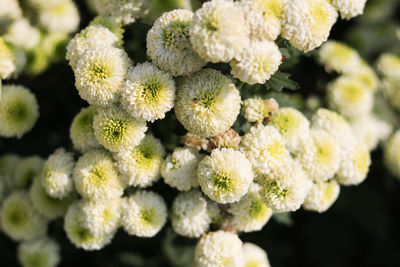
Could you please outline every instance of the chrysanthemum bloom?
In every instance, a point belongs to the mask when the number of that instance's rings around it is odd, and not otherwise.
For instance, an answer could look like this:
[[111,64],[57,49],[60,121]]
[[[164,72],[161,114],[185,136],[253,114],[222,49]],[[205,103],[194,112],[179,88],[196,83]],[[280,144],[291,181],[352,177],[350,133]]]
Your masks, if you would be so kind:
[[26,240],[24,241],[33,240],[44,235],[47,230],[47,223],[44,217],[34,210],[31,202],[28,193],[24,191],[14,191],[3,202],[0,214],[2,230],[11,238],[16,241]]
[[26,19],[21,19],[17,21],[10,25],[7,30],[3,36],[4,40],[14,45],[22,48],[26,50],[32,49],[39,44],[40,40],[40,31],[36,28],[30,25],[29,21]]
[[45,237],[33,241],[20,243],[18,247],[17,255],[19,261],[23,267],[56,267],[61,260],[60,255],[60,248],[58,244],[54,240],[47,237]]
[[311,180],[309,180],[307,176],[300,166],[293,162],[292,164],[287,166],[276,175],[274,179],[267,179],[259,192],[263,202],[275,212],[283,212],[294,211],[300,208],[311,188],[312,184]]
[[252,243],[244,243],[243,246],[243,251],[245,262],[245,267],[270,267],[270,265],[266,252],[261,248]]
[[194,50],[204,59],[213,63],[220,62],[228,62],[240,53],[242,49],[247,48],[249,41],[249,30],[244,17],[244,13],[239,6],[234,4],[233,0],[213,0],[203,4],[201,8],[197,10],[194,14],[192,22],[190,26],[190,40]]
[[161,174],[164,179],[164,182],[172,187],[176,188],[180,191],[187,191],[194,187],[198,187],[197,174],[197,167],[203,156],[199,154],[198,150],[192,147],[179,147],[174,150],[172,154],[167,156],[167,158],[163,161],[161,169]]
[[268,40],[274,41],[279,35],[281,31],[281,19],[286,0],[244,0],[239,2],[240,7],[243,9],[246,21],[246,22],[250,28],[250,35],[251,39]]
[[4,155],[0,157],[0,175],[5,184],[5,186],[8,190],[12,190],[15,188],[14,177],[15,166],[18,164],[21,159],[18,155],[9,153],[11,154],[4,154]]
[[123,108],[133,117],[139,120],[142,120],[154,122],[154,120],[165,118],[165,113],[173,108],[175,97],[175,83],[170,74],[159,69],[153,64],[147,62],[138,65],[128,72],[126,81],[121,93],[121,100]]
[[304,209],[321,213],[324,212],[331,207],[333,203],[337,200],[340,192],[340,185],[334,180],[327,182],[320,182],[314,183],[302,206]]
[[260,96],[256,96],[252,98],[249,98],[243,101],[243,105],[244,115],[247,121],[252,122],[262,122],[265,118],[269,118],[272,114],[274,112],[280,107],[274,98],[263,100]]
[[67,210],[69,205],[74,201],[75,197],[73,193],[61,199],[52,198],[52,197],[48,195],[42,185],[40,175],[34,179],[32,184],[30,188],[29,195],[32,202],[34,208],[41,214],[48,219],[51,220],[64,216]]
[[351,74],[351,76],[357,79],[364,84],[367,88],[373,92],[374,92],[378,91],[379,79],[377,75],[373,69],[364,61],[363,61],[359,67],[354,71]]
[[239,267],[244,266],[244,259],[242,247],[242,242],[237,235],[229,232],[222,231],[212,232],[202,236],[195,247],[194,264],[195,267],[223,266]]
[[114,235],[120,225],[121,211],[121,205],[122,199],[120,198],[104,201],[99,201],[83,200],[79,201],[79,208],[81,212],[81,219],[83,224],[96,236],[110,235]]
[[175,232],[179,234],[187,237],[196,238],[200,237],[208,228],[211,222],[211,218],[210,217],[207,210],[207,200],[203,196],[200,191],[196,190],[180,193],[175,199],[172,205],[171,220],[172,226]]
[[121,48],[122,47],[124,42],[123,40],[123,36],[125,31],[121,23],[117,21],[117,19],[113,17],[107,16],[101,16],[101,15],[96,17],[90,22],[89,26],[98,25],[105,27],[111,31],[118,39],[117,45]]
[[392,131],[392,125],[385,121],[380,119],[371,113],[367,115],[354,118],[351,122],[351,126],[353,131],[354,136],[359,140],[363,141],[366,145],[370,152],[378,146],[379,142],[387,139]]
[[15,168],[14,175],[14,183],[17,188],[23,188],[29,185],[35,176],[39,175],[42,171],[42,169],[44,162],[43,158],[39,156],[30,156],[20,160],[17,165],[12,166]]
[[250,163],[247,159],[244,154],[231,148],[224,148],[220,149],[214,149],[211,154],[211,156],[204,157],[199,163],[197,173],[198,181],[203,192],[211,199],[219,203],[231,203],[239,200],[244,195],[247,193],[254,176]]
[[338,172],[336,176],[336,180],[342,185],[358,185],[366,179],[369,169],[371,162],[370,153],[365,144],[360,140],[356,140],[347,145],[345,149],[342,148],[342,160]]
[[69,60],[69,64],[75,69],[77,63],[87,49],[95,49],[97,46],[112,47],[118,48],[118,37],[114,34],[107,28],[103,26],[99,25],[93,25],[87,27],[77,34],[75,36],[68,44],[67,48],[66,59]]
[[289,151],[286,147],[286,143],[283,137],[275,127],[271,126],[264,126],[261,124],[254,126],[242,137],[241,146],[247,158],[251,163],[257,175],[264,175],[273,177],[279,169],[284,167],[291,158]]
[[284,9],[282,19],[282,35],[285,39],[289,40],[292,45],[303,52],[307,52],[319,47],[322,43],[326,41],[330,33],[332,27],[336,21],[338,15],[336,10],[327,0],[289,0]]
[[217,135],[227,131],[234,123],[240,111],[240,106],[241,100],[239,92],[231,80],[226,77],[216,70],[208,69],[204,69],[189,77],[185,78],[178,87],[176,101],[174,109],[176,115],[178,119],[188,131],[201,137],[209,137]]
[[391,137],[385,146],[384,153],[384,162],[389,171],[395,176],[400,179],[400,132],[398,129]]
[[11,47],[6,43],[4,39],[0,37],[0,79],[8,79],[17,69],[17,64],[16,62],[17,60],[13,51]]
[[150,135],[148,135],[141,140],[140,144],[128,150],[115,154],[114,157],[122,178],[127,185],[130,185],[142,187],[146,187],[150,186],[160,178],[160,170],[163,159],[165,155],[165,150],[159,139],[157,139]]
[[323,44],[319,50],[319,60],[325,67],[329,71],[335,71],[339,73],[346,74],[355,72],[360,66],[362,61],[357,51],[343,43],[331,40]]
[[95,148],[99,148],[102,146],[98,142],[94,134],[93,123],[94,116],[97,114],[97,108],[94,106],[90,106],[86,108],[82,108],[80,112],[75,116],[71,125],[70,132],[70,137],[72,141],[74,148],[78,150],[83,153]]
[[77,201],[70,205],[66,214],[64,218],[64,229],[66,233],[69,240],[76,246],[85,250],[100,250],[110,242],[114,235],[114,233],[110,234],[101,234],[97,235],[87,226],[81,209],[79,203],[81,202]]
[[326,181],[332,178],[338,170],[341,159],[341,151],[339,143],[334,137],[324,130],[318,129],[311,129],[309,137],[300,142],[297,155],[297,159],[307,173],[310,178],[315,181]]
[[0,11],[0,31],[2,31],[8,27],[11,23],[21,18],[22,16],[22,11],[19,5],[19,1],[17,0],[3,0],[2,3],[2,7]]
[[99,0],[96,6],[97,10],[100,14],[110,16],[115,18],[119,21],[124,25],[132,23],[137,19],[143,16],[148,13],[149,8],[152,1],[146,0]]
[[373,96],[373,92],[370,90],[361,82],[357,78],[343,76],[328,84],[327,93],[327,101],[329,106],[337,111],[344,116],[350,118],[366,115],[372,110],[374,97]]
[[65,197],[70,194],[73,190],[72,172],[74,167],[75,162],[72,153],[67,152],[62,148],[55,151],[46,161],[43,167],[43,170],[41,178],[42,184],[45,190],[49,196],[60,199]]
[[309,131],[310,123],[306,117],[299,111],[293,108],[287,107],[278,109],[270,118],[270,122],[280,133],[284,137],[286,144],[290,152],[296,151],[297,148],[301,139],[306,137],[309,135]]
[[396,80],[400,80],[400,57],[395,55],[396,54],[385,53],[379,57],[377,65],[378,70],[381,74],[387,78]]
[[226,132],[210,138],[209,143],[207,150],[207,151],[211,152],[213,149],[218,148],[228,148],[239,149],[239,145],[241,140],[241,138],[237,132],[232,129],[230,129],[230,130]]
[[111,154],[103,150],[91,150],[79,158],[73,171],[73,179],[76,189],[82,196],[84,198],[95,200],[104,200],[117,198],[122,196],[125,185],[120,177],[119,177],[117,168],[116,168]]
[[147,47],[147,54],[158,67],[170,73],[174,76],[187,75],[200,70],[206,63],[192,48],[189,38],[189,28],[191,21],[192,23],[193,12],[181,9],[177,9],[166,13],[165,13],[155,21],[152,27],[148,32],[146,41]]
[[398,80],[385,78],[382,80],[383,90],[384,94],[392,106],[398,111],[400,110],[400,80]]
[[2,98],[0,102],[0,135],[4,137],[14,137],[21,138],[26,133],[31,130],[39,117],[38,104],[36,98],[29,90],[22,86],[12,85],[7,85],[2,87]]
[[127,55],[124,50],[109,46],[95,46],[97,47],[87,49],[80,57],[76,63],[76,66],[74,70],[75,76],[75,85],[79,92],[80,96],[90,104],[102,106],[108,106],[117,101],[119,97],[121,88],[123,84],[130,63]]
[[93,123],[94,133],[98,141],[107,149],[112,152],[128,151],[140,143],[141,140],[145,137],[145,133],[147,129],[146,122],[144,121],[137,120],[131,117],[124,111],[117,107],[110,107],[112,108],[99,109],[97,114],[94,116]]
[[121,222],[123,227],[128,234],[143,237],[152,237],[160,231],[166,222],[167,218],[167,207],[162,197],[154,192],[148,191],[137,191],[135,194],[130,196],[123,200],[122,207],[122,217]]
[[271,75],[275,73],[278,69],[281,63],[282,55],[278,47],[275,43],[271,41],[266,40],[264,41],[252,41],[247,49],[243,49],[240,55],[236,57],[238,59],[233,59],[230,63],[231,69],[232,67],[231,73],[234,77],[239,79],[243,82],[250,84],[254,84],[256,83],[263,84],[270,79]]
[[348,19],[347,20],[362,14],[367,0],[334,0],[330,1],[335,8],[339,11],[341,18],[346,19]]
[[259,194],[260,187],[256,184],[252,184],[248,193],[242,197],[239,201],[231,204],[228,210],[229,213],[233,215],[230,223],[236,230],[245,232],[260,231],[268,221],[272,214],[272,210],[263,203]]

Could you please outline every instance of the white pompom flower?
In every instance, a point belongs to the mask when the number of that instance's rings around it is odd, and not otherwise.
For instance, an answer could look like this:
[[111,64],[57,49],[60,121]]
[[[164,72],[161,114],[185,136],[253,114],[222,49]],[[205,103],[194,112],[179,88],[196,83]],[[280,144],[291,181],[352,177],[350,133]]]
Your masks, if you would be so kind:
[[98,0],[97,2],[96,8],[100,14],[113,17],[118,21],[125,25],[135,22],[135,20],[143,16],[148,13],[150,6],[152,1],[148,0]]
[[314,183],[312,187],[303,204],[303,208],[306,210],[315,211],[320,213],[324,212],[331,207],[338,197],[340,192],[340,185],[334,180],[326,182],[320,182]]
[[25,242],[19,244],[17,251],[17,257],[19,261],[23,267],[56,267],[61,260],[60,251],[60,246],[54,240],[47,237],[45,237],[33,241]]
[[390,53],[383,53],[379,58],[377,64],[378,71],[385,77],[389,79],[398,80],[400,80],[400,57]]
[[3,36],[4,40],[14,45],[22,48],[26,50],[32,49],[39,45],[41,34],[39,30],[31,25],[27,19],[24,18],[12,23]]
[[244,116],[247,121],[252,122],[261,122],[267,118],[269,118],[272,114],[274,112],[279,108],[279,105],[274,98],[271,98],[267,100],[262,99],[260,96],[254,96],[256,97],[249,98],[243,101],[243,106]]
[[362,14],[367,0],[332,0],[331,2],[334,7],[338,10],[342,18],[347,20]]
[[245,260],[245,267],[270,267],[270,264],[268,259],[267,254],[263,249],[252,243],[244,243],[243,246],[243,252]]

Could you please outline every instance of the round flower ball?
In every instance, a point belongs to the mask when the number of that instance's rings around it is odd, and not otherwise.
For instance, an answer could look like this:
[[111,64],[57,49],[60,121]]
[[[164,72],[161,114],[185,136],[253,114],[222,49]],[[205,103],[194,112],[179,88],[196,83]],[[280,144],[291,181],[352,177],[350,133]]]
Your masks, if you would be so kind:
[[263,249],[252,243],[244,243],[243,246],[243,250],[245,265],[243,266],[250,267],[270,267],[270,264],[268,259],[267,254]]
[[338,10],[342,19],[346,19],[348,20],[352,18],[362,14],[367,0],[332,0],[331,2],[334,7]]
[[2,95],[0,103],[0,136],[7,137],[14,137],[21,138],[25,134],[32,129],[39,116],[39,107],[35,96],[25,87],[16,85],[5,85],[2,89]]
[[54,240],[47,237],[45,237],[33,241],[25,242],[19,244],[17,251],[18,262],[19,261],[23,267],[56,267],[59,263],[61,259],[60,252],[60,248],[58,244]]
[[321,213],[329,209],[337,199],[339,195],[340,191],[340,185],[334,180],[326,182],[320,182],[314,183],[302,206],[305,210],[314,211]]
[[82,108],[80,112],[75,116],[72,122],[70,129],[70,137],[72,141],[73,147],[79,151],[84,153],[92,149],[100,148],[102,146],[98,142],[94,134],[93,123],[94,116],[97,114],[97,108],[94,106],[90,106],[86,108]]
[[249,188],[254,176],[251,165],[244,154],[242,152],[229,148],[223,148],[221,149],[214,149],[210,155],[203,158],[199,163],[197,173],[198,181],[202,190],[210,199],[219,203],[231,203],[237,201],[248,192]]
[[362,61],[357,51],[347,45],[336,41],[331,40],[323,44],[319,50],[319,58],[320,62],[324,65],[327,70],[332,70],[344,74],[355,72],[360,66]]
[[400,130],[398,130],[391,136],[384,149],[384,162],[389,171],[396,177],[400,179]]
[[216,70],[208,69],[204,69],[183,80],[178,87],[174,110],[178,119],[188,131],[201,137],[209,137],[218,135],[227,131],[234,123],[240,111],[241,100],[239,92],[231,80],[226,77]]
[[11,46],[1,37],[0,38],[0,79],[6,79],[10,78],[13,73],[17,70],[17,60],[15,56],[16,56]]
[[101,0],[96,2],[96,9],[101,15],[110,16],[114,18],[119,22],[125,25],[133,23],[137,19],[143,16],[148,13],[152,1],[146,0]]
[[193,12],[182,9],[177,9],[165,13],[155,21],[152,27],[147,34],[146,44],[147,48],[147,54],[151,59],[153,63],[163,70],[168,72],[175,76],[188,75],[201,69],[206,63],[192,48],[189,37],[189,29],[193,16]]
[[122,91],[121,103],[123,107],[129,115],[139,120],[149,121],[153,122],[158,119],[162,119],[166,116],[164,114],[173,108],[175,97],[175,83],[170,74],[157,68],[156,66],[147,62],[145,63],[136,65],[133,69],[128,72],[126,81]]
[[252,122],[262,122],[265,118],[269,118],[272,114],[274,112],[278,109],[279,105],[278,104],[274,98],[271,98],[267,100],[262,99],[260,96],[254,96],[256,97],[249,98],[243,101],[243,106],[244,116],[247,121]]
[[377,67],[379,72],[385,77],[389,79],[398,80],[400,80],[400,57],[394,54],[388,53],[384,53],[378,58]]
[[38,156],[30,156],[20,160],[13,168],[15,168],[14,175],[14,185],[18,188],[24,188],[28,186],[32,181],[35,176],[39,175],[42,171],[43,166],[44,162],[43,158],[42,158]]

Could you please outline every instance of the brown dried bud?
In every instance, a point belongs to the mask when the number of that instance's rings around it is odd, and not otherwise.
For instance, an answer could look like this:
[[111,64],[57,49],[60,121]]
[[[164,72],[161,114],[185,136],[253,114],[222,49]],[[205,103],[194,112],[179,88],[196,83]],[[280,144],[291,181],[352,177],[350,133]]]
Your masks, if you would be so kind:
[[227,131],[227,132],[214,137],[210,138],[209,144],[207,150],[209,152],[216,148],[231,148],[238,149],[238,148],[241,138],[237,132],[232,129],[231,129]]
[[182,144],[189,147],[194,147],[198,149],[199,150],[204,149],[202,150],[206,150],[209,144],[209,141],[206,139],[190,133],[187,133],[187,134],[181,137],[180,142]]

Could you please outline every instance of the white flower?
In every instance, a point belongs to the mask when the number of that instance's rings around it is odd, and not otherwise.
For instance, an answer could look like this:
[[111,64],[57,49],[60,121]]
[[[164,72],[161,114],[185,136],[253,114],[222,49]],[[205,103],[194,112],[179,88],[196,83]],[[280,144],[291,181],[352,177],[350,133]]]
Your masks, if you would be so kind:
[[312,187],[303,204],[303,208],[307,210],[314,211],[321,213],[326,211],[335,202],[339,195],[340,191],[340,185],[334,180],[327,182],[320,182],[314,183]]
[[148,135],[143,138],[139,144],[129,150],[117,153],[114,156],[122,178],[126,184],[135,186],[144,187],[150,186],[160,178],[160,170],[163,158],[165,154],[165,150],[160,141],[152,136]]
[[400,57],[395,55],[396,54],[385,53],[380,56],[378,60],[377,65],[378,70],[384,77],[395,80],[400,80]]
[[202,190],[210,199],[219,203],[229,203],[237,201],[245,194],[246,194],[253,179],[254,175],[252,171],[250,162],[247,159],[244,154],[231,148],[224,148],[220,149],[214,149],[211,154],[211,156],[204,157],[199,163],[197,172],[198,180]]
[[357,16],[362,14],[367,0],[332,0],[331,2],[334,7],[340,12],[341,18],[345,19],[349,19]]
[[140,120],[144,120],[153,122],[158,119],[162,119],[165,117],[165,113],[173,108],[175,97],[175,83],[170,74],[164,71],[160,70],[153,64],[147,62],[138,65],[128,72],[126,81],[122,91],[121,101],[124,109],[133,117]]
[[40,31],[36,28],[32,27],[27,19],[23,19],[16,21],[10,25],[6,32],[3,36],[4,40],[24,49],[27,50],[31,49],[39,45],[40,39]]
[[308,52],[318,47],[327,40],[332,27],[336,21],[338,15],[334,7],[326,0],[289,0],[287,4],[285,5],[282,17],[282,35],[285,39],[289,40],[292,45],[303,52]]
[[165,13],[155,21],[152,27],[148,32],[146,41],[147,47],[147,54],[158,67],[170,73],[174,76],[187,75],[200,70],[206,63],[192,48],[189,38],[189,27],[192,21],[193,12],[181,9],[177,9],[166,13]]
[[172,205],[171,216],[171,220],[172,226],[175,232],[181,235],[189,237],[196,238],[200,237],[208,228],[211,222],[211,219],[208,213],[207,206],[207,200],[203,196],[200,191],[196,190],[180,193],[175,199]]
[[242,242],[237,235],[229,232],[221,231],[213,232],[206,235],[202,236],[195,247],[194,264],[195,267],[204,267],[223,266],[240,267],[244,266],[244,259],[242,247]]
[[96,8],[100,14],[114,17],[116,19],[125,25],[132,23],[137,19],[148,13],[149,8],[152,1],[148,0],[98,0],[98,4]]
[[265,118],[269,118],[272,114],[274,112],[278,109],[279,106],[275,99],[273,98],[267,100],[263,100],[260,96],[256,96],[255,97],[249,98],[243,101],[243,109],[245,114],[244,115],[247,121],[252,122],[262,122]]
[[384,162],[386,166],[391,173],[391,174],[400,179],[400,132],[398,129],[390,138],[386,145],[385,144],[384,155]]
[[193,20],[190,26],[190,40],[194,50],[204,59],[213,63],[220,62],[228,62],[240,53],[243,49],[247,48],[249,41],[249,29],[246,24],[243,11],[231,0],[213,0],[203,4],[201,8],[194,13]]
[[56,267],[61,260],[60,253],[60,248],[58,244],[54,240],[47,237],[28,242],[24,242],[19,244],[17,254],[19,262],[21,263],[23,267]]
[[155,193],[150,191],[137,191],[135,194],[125,198],[122,207],[122,225],[126,232],[131,235],[135,235],[141,237],[152,237],[158,233],[167,221],[167,207],[162,197]]
[[188,131],[201,137],[209,137],[217,135],[227,131],[234,123],[240,111],[240,105],[241,101],[240,94],[231,80],[226,77],[216,70],[208,69],[204,69],[189,77],[185,77],[178,87],[174,110],[178,119]]
[[270,267],[270,265],[266,252],[261,248],[252,243],[244,243],[243,246],[243,252],[245,260],[245,267]]
[[161,174],[164,179],[164,182],[172,187],[176,188],[180,191],[187,191],[194,187],[198,187],[197,174],[197,168],[198,164],[202,158],[197,149],[190,147],[184,147],[182,148],[178,147],[173,151],[172,155],[168,155],[162,164],[161,170]]
[[0,79],[8,79],[17,69],[17,62],[16,56],[13,51],[12,49],[5,41],[1,36],[0,38]]
[[356,78],[361,82],[370,90],[373,92],[377,92],[379,84],[379,79],[373,68],[370,66],[364,61],[363,61],[360,66],[353,71],[350,75],[355,78]]
[[254,83],[264,84],[278,69],[281,63],[282,55],[278,47],[275,43],[271,41],[266,40],[264,41],[252,41],[247,49],[243,49],[242,53],[230,62],[231,69],[231,73],[234,77],[239,79],[243,82],[250,84],[256,84]]
[[39,175],[42,171],[43,166],[44,162],[43,158],[42,158],[38,156],[30,156],[20,160],[17,164],[12,167],[15,168],[13,180],[14,180],[14,185],[18,188],[23,188],[28,186],[32,181],[35,176]]

